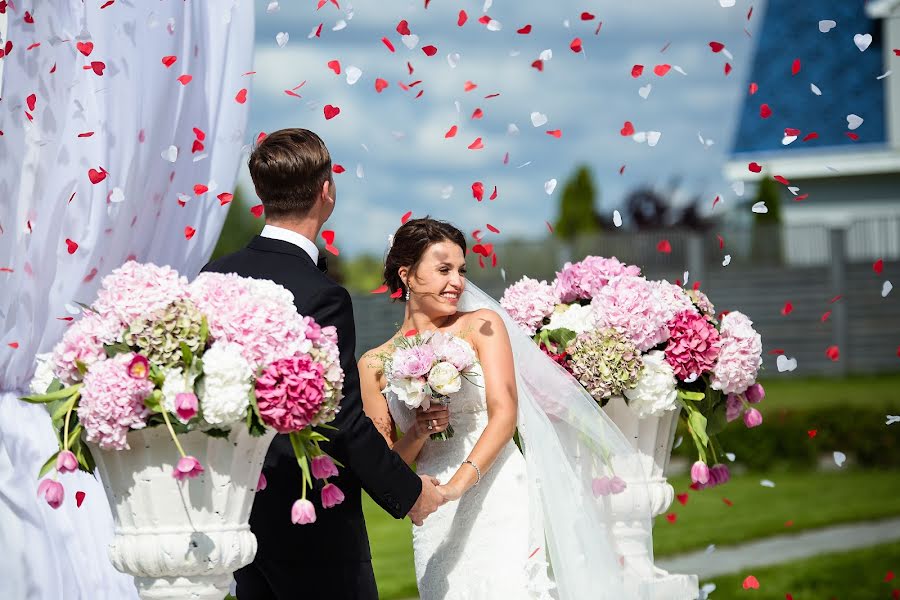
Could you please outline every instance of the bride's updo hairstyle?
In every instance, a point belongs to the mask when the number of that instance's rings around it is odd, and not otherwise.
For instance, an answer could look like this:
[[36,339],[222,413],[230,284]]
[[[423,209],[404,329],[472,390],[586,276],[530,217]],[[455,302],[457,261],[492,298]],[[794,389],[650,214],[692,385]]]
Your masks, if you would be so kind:
[[414,273],[426,250],[434,244],[447,241],[460,246],[465,256],[467,248],[464,234],[450,223],[427,217],[412,219],[403,224],[394,234],[392,244],[385,259],[383,278],[391,293],[401,290],[400,299],[404,299],[407,291],[405,282],[401,278],[398,272],[401,267],[405,266],[409,268],[410,273]]

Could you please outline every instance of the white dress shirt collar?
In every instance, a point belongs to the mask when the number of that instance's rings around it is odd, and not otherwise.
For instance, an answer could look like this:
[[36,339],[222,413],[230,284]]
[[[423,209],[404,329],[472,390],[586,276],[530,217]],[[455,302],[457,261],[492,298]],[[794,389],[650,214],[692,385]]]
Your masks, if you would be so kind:
[[303,250],[310,256],[314,263],[318,263],[319,251],[316,245],[310,240],[301,234],[291,230],[268,224],[266,224],[260,234],[261,237],[280,240],[288,242],[297,246]]

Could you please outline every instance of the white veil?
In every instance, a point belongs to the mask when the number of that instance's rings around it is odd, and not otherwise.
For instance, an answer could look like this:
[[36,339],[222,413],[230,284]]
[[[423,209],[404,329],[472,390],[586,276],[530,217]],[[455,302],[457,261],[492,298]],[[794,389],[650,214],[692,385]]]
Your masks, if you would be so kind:
[[[509,334],[515,362],[518,391],[518,430],[527,467],[529,488],[530,537],[534,560],[548,560],[557,588],[552,595],[562,600],[582,600],[586,598],[601,600],[652,599],[654,592],[628,564],[629,549],[620,547],[613,530],[613,504],[634,524],[636,514],[650,528],[651,515],[647,492],[647,475],[635,451],[618,428],[571,374],[544,354],[503,309],[498,303],[471,282],[467,282],[458,309],[466,312],[487,307],[502,316]],[[594,496],[592,479],[614,474],[627,482],[627,492],[618,495]],[[652,538],[647,538],[648,551],[652,557]]]

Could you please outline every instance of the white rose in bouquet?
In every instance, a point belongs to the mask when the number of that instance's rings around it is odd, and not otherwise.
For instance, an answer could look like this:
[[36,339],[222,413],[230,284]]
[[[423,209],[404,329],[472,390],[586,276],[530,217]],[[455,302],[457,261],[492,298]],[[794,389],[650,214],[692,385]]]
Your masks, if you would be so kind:
[[634,388],[628,389],[623,392],[629,403],[630,408],[641,418],[652,416],[660,416],[669,411],[675,410],[679,407],[676,402],[677,396],[676,385],[677,381],[672,367],[666,362],[664,352],[655,350],[643,355],[643,369]]
[[428,384],[435,393],[446,396],[458,392],[461,388],[462,382],[462,378],[458,369],[452,364],[448,362],[440,362],[431,369],[428,375]]
[[204,377],[201,381],[200,403],[204,420],[212,425],[228,425],[244,419],[249,404],[252,370],[249,364],[242,354],[242,348],[239,344],[229,343],[215,343],[203,356],[203,369]]
[[405,404],[412,410],[421,406],[426,397],[425,390],[426,383],[423,379],[417,378],[406,378],[391,381],[389,385],[389,390],[396,394],[397,398]]
[[32,394],[41,395],[46,393],[55,376],[53,370],[52,353],[43,353],[36,356],[36,367],[34,375],[30,383],[30,390]]

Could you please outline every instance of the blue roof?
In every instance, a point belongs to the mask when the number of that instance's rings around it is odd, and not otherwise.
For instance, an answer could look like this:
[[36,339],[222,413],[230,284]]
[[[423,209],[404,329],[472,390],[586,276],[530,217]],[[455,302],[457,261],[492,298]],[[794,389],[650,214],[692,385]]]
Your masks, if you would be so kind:
[[[864,2],[847,0],[818,0],[814,2],[801,2],[797,0],[768,0],[761,30],[756,33],[757,45],[736,132],[732,144],[732,153],[794,152],[802,148],[844,147],[865,144],[885,144],[887,139],[883,80],[876,80],[883,73],[882,22],[865,16]],[[847,137],[847,115],[852,113],[864,118],[864,123],[854,131],[860,138],[855,142]],[[861,53],[854,42],[854,34],[872,34],[873,40],[867,50]],[[781,143],[785,128],[801,129],[800,138],[787,147]],[[818,22],[823,19],[836,20],[837,26],[827,33],[820,33]],[[761,119],[760,108],[764,102],[772,108],[772,117]],[[792,62],[801,59],[801,71],[795,76],[791,75]],[[755,95],[749,95],[749,82],[754,82],[760,87]],[[802,142],[802,138],[810,132],[818,133],[818,139]],[[823,92],[817,97],[810,89],[811,82]]]

